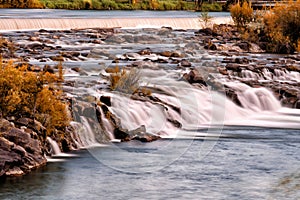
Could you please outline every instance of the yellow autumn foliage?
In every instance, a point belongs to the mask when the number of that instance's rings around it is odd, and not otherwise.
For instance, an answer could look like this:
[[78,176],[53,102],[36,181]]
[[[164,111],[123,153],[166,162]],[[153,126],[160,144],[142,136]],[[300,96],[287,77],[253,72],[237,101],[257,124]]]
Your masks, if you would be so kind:
[[18,118],[21,117],[27,117],[35,119],[41,122],[50,130],[58,129],[63,130],[68,125],[69,121],[66,104],[62,100],[61,96],[62,94],[57,86],[57,81],[61,81],[61,77],[45,72],[36,73],[27,70],[27,65],[23,65],[17,68],[12,61],[4,63],[0,59],[0,91],[1,95],[0,100],[0,116],[5,117],[13,116]]
[[239,2],[232,6],[230,9],[231,16],[235,24],[238,28],[244,27],[253,20],[254,15],[253,12],[253,8],[251,7],[251,3],[247,3],[247,1],[244,1],[241,5]]

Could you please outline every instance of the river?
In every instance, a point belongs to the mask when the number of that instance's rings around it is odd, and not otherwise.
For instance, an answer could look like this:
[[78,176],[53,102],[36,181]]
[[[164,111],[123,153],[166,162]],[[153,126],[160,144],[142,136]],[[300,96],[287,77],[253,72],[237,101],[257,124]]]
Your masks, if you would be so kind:
[[[226,79],[213,71],[214,63],[224,60],[224,55],[216,55],[204,49],[200,44],[196,44],[193,31],[161,29],[159,33],[152,29],[140,29],[118,30],[115,37],[110,37],[102,43],[85,42],[91,40],[89,31],[28,32],[21,29],[16,32],[2,31],[4,36],[13,40],[21,47],[27,47],[38,42],[28,40],[33,34],[50,47],[58,47],[43,50],[38,54],[40,46],[31,55],[22,48],[15,50],[16,55],[21,56],[25,55],[30,63],[40,65],[57,63],[50,58],[62,51],[70,52],[79,51],[83,54],[77,58],[72,57],[64,62],[65,72],[65,80],[75,86],[64,88],[70,96],[81,98],[86,95],[93,95],[98,98],[103,94],[112,98],[111,112],[121,118],[122,126],[130,130],[144,125],[150,133],[162,133],[163,139],[149,143],[143,143],[136,141],[117,143],[100,144],[96,142],[97,133],[89,123],[95,116],[82,116],[78,122],[84,124],[81,141],[84,146],[92,146],[66,154],[59,154],[49,158],[47,166],[22,177],[8,178],[0,180],[0,199],[81,199],[225,199],[300,199],[300,153],[300,111],[296,109],[284,108],[271,92],[264,88],[251,88],[241,82],[249,79],[248,75],[238,80]],[[1,13],[0,20],[11,19],[20,22],[25,18],[27,23],[34,20],[53,19],[66,19],[73,23],[78,19],[105,19],[113,21],[115,16],[122,17],[128,21],[147,18],[168,18],[176,16],[180,19],[197,19],[199,13],[192,12],[112,11],[18,10],[3,9]],[[119,66],[143,63],[141,68],[143,84],[153,89],[152,95],[168,103],[162,105],[156,102],[135,101],[128,95],[107,90],[107,82],[98,75],[106,76],[104,70],[115,65],[112,55],[119,59]],[[223,84],[240,90],[239,95],[243,109],[228,99],[212,90],[194,87],[179,79],[187,68],[180,68],[176,62],[179,58],[170,58],[159,56],[158,52],[168,51],[186,53],[186,58],[204,74],[209,70]],[[299,82],[298,73],[292,75],[282,70],[276,81],[295,84]],[[249,54],[244,57],[260,61],[265,59],[258,57],[265,54]],[[135,53],[147,48],[156,53],[141,55]],[[176,127],[167,119],[175,119],[181,123],[183,127]],[[106,131],[111,132],[109,122],[102,116]],[[267,71],[257,76],[258,81],[267,81],[262,78],[271,72]],[[229,13],[211,13],[217,17],[228,17]],[[81,68],[81,73],[70,70],[76,66]],[[174,107],[180,108],[180,115]],[[52,34],[56,34],[56,41]],[[160,58],[163,62],[156,62]]]

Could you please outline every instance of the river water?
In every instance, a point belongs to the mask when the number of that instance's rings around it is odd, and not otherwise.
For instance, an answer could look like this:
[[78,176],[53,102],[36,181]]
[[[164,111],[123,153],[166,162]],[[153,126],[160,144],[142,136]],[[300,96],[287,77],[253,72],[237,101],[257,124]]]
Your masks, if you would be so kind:
[[[95,145],[91,148],[75,151],[70,154],[61,154],[50,158],[46,167],[36,170],[25,176],[0,180],[0,199],[147,199],[293,199],[300,199],[300,157],[299,110],[281,108],[279,103],[269,91],[261,89],[249,88],[236,82],[223,81],[248,91],[242,102],[245,109],[240,108],[227,99],[222,99],[218,102],[220,95],[210,94],[205,90],[196,89],[182,81],[178,81],[178,70],[174,64],[163,65],[152,65],[144,70],[149,85],[154,84],[157,89],[169,92],[153,94],[166,101],[179,106],[186,112],[179,116],[170,109],[168,115],[156,104],[134,101],[126,96],[106,91],[104,93],[112,96],[112,111],[122,118],[122,125],[130,130],[140,125],[146,125],[147,131],[155,133],[162,130],[172,136],[164,135],[164,139],[150,143],[143,143],[136,141],[124,143],[110,143],[106,145]],[[107,54],[119,55],[136,52],[145,48],[145,44],[123,44],[113,41],[110,45],[86,46],[77,42],[84,34],[77,36],[62,35],[59,45],[72,51],[84,49],[89,50],[89,57],[84,61],[76,61],[72,60],[65,62],[66,67],[80,66],[87,74],[64,74],[67,81],[77,81],[79,88],[72,95],[82,92],[102,94],[98,73],[104,70],[98,64],[113,65],[111,60],[107,59]],[[196,18],[200,13],[182,11],[184,12],[115,11],[111,12],[103,11],[28,10],[18,10],[3,9],[0,18],[12,18],[43,19],[56,17],[60,19],[91,18],[111,19],[117,16],[137,19],[147,17],[169,18],[175,16],[179,18]],[[158,51],[176,49],[182,51],[194,41],[192,32],[179,31],[161,36],[163,43],[157,38],[156,44],[146,44],[152,49]],[[202,67],[207,61],[214,62],[210,55],[201,47],[196,46],[190,54],[194,65]],[[146,37],[150,38],[157,33],[153,29],[142,32],[132,30],[121,30],[118,37],[122,39],[135,34],[140,38]],[[183,123],[183,129],[174,129],[166,119],[171,116]],[[223,113],[220,119],[212,119],[209,115]],[[228,17],[228,13],[212,13],[216,16]],[[37,58],[31,58],[30,63],[41,64]],[[85,144],[94,143],[95,139],[87,138]],[[19,32],[8,36],[22,37],[23,33]],[[95,133],[88,133],[84,137],[94,137]],[[182,133],[173,137],[172,131]],[[210,129],[207,125],[211,122],[215,122]],[[87,126],[85,131],[90,132],[91,127]],[[19,40],[21,44],[29,41]],[[256,101],[251,102],[250,97]],[[179,43],[174,38],[180,39]],[[199,126],[205,124],[205,128]],[[220,125],[220,120],[224,125]]]
[[[203,150],[202,146],[205,141],[201,140],[165,140],[144,144],[134,142],[115,144],[110,147],[99,147],[89,151],[83,149],[73,154],[78,157],[66,158],[64,162],[57,162],[49,163],[47,167],[20,178],[8,179],[0,184],[0,199],[51,199],[55,200],[64,199],[175,199],[299,199],[299,189],[300,139],[298,130],[262,129],[244,128],[238,129],[225,129],[223,133],[228,133],[238,136],[228,139],[221,139],[217,141],[209,141],[215,144],[212,149],[203,157],[199,156]],[[161,165],[161,169],[155,170],[150,173],[136,173],[136,168],[149,167],[168,156],[165,151],[158,152],[167,146],[172,151],[177,151],[179,145],[189,148],[169,164]],[[114,148],[124,151],[121,156],[116,154]],[[125,168],[121,166],[127,162],[133,165]],[[132,157],[140,154],[138,161]],[[135,160],[133,164],[131,160]]]

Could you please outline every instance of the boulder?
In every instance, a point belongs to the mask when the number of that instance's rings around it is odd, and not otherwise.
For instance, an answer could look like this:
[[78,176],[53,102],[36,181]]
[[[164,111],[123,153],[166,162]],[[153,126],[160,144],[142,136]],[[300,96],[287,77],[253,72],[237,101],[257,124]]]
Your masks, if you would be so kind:
[[129,134],[127,129],[123,129],[123,128],[118,127],[114,129],[114,135],[116,139],[120,139],[122,142],[125,141],[130,141],[131,139],[130,135]]
[[183,59],[182,61],[181,59],[180,66],[185,67],[190,67],[193,65],[187,60]]
[[100,99],[100,101],[109,107],[111,106],[111,97],[109,96],[101,96]]
[[198,83],[206,86],[207,85],[204,79],[203,80],[203,76],[200,73],[200,72],[194,69],[192,70],[188,73],[185,73],[183,76],[183,78],[191,84],[196,83]]

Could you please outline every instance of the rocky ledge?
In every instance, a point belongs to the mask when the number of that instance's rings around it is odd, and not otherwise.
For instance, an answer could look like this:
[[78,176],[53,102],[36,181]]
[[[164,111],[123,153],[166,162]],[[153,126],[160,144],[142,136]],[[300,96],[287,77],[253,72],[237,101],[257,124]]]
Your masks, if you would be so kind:
[[45,165],[47,161],[44,155],[43,149],[43,145],[39,139],[42,130],[38,131],[23,126],[18,128],[11,122],[2,118],[0,121],[0,176],[17,176],[22,175],[31,171],[32,170]]

